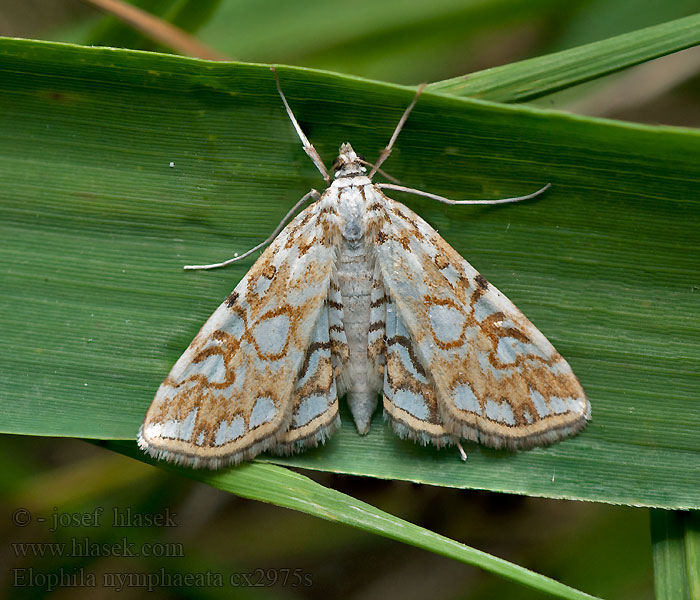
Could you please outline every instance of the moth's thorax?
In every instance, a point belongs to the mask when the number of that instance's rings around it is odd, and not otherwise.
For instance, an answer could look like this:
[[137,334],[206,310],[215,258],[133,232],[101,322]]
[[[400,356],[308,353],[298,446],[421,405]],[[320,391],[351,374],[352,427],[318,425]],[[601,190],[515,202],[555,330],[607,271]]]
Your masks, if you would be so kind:
[[334,181],[329,190],[329,199],[336,204],[335,208],[339,221],[340,231],[344,242],[353,247],[363,245],[367,229],[367,200],[371,195],[373,187],[368,177],[354,177]]
[[340,190],[341,189],[353,187],[362,187],[367,185],[371,185],[371,180],[367,176],[363,175],[357,175],[359,176],[346,177],[340,178],[333,181],[330,187],[330,189]]

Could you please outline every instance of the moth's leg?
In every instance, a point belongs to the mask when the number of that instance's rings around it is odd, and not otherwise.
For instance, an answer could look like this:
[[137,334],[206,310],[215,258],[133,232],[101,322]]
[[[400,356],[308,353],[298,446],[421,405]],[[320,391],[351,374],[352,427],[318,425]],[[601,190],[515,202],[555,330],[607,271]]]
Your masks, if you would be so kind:
[[304,150],[311,159],[328,185],[330,182],[330,177],[317,151],[305,135],[297,121],[282,91],[278,75],[274,67],[271,66],[270,68],[274,74],[277,88],[286,109],[288,115],[303,145]]
[[282,229],[293,216],[300,207],[311,198],[317,200],[321,197],[317,190],[312,189],[297,202],[294,206],[285,216],[270,236],[262,242],[244,253],[240,255],[219,263],[204,265],[185,265],[184,270],[203,270],[216,268],[225,266],[232,263],[240,260],[248,256],[252,253],[273,241]]
[[462,461],[466,461],[467,459],[467,455],[460,442],[461,441],[456,441],[456,446],[460,455],[460,457]]

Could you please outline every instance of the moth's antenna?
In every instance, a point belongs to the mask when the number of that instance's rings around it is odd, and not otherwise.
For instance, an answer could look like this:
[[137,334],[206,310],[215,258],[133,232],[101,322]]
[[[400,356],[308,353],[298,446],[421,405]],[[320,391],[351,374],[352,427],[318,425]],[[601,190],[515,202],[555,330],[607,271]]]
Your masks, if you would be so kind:
[[244,253],[240,255],[220,263],[204,265],[186,265],[182,268],[186,270],[204,270],[222,267],[237,261],[241,260],[271,242],[293,216],[297,209],[307,201],[311,197],[318,199],[319,195],[317,190],[313,189],[301,198],[285,216],[270,236],[264,241]]
[[552,186],[548,183],[537,191],[527,195],[517,197],[498,199],[474,200],[453,200],[434,194],[415,189],[388,183],[379,183],[374,186],[382,189],[390,189],[426,197],[432,199],[451,205],[488,205],[510,203],[531,199],[543,193]]
[[274,73],[277,89],[286,109],[288,115],[303,145],[304,150],[311,159],[321,174],[327,184],[330,183],[330,177],[317,151],[305,135],[297,121],[291,109],[281,88],[279,78],[275,68],[271,65],[270,69]]
[[379,168],[389,156],[392,150],[392,148],[400,132],[410,113],[414,107],[419,97],[427,84],[421,84],[418,89],[414,98],[404,112],[387,146],[382,151],[374,167],[371,171],[368,176],[371,179],[375,173],[379,170]]

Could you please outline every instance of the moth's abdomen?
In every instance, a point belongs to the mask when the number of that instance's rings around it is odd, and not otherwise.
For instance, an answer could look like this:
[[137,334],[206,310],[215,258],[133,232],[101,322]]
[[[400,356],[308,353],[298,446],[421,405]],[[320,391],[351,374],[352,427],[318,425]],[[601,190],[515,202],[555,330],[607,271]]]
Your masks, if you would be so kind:
[[364,244],[357,244],[344,239],[339,256],[337,276],[343,303],[343,323],[349,351],[349,359],[341,376],[347,393],[346,397],[358,430],[362,434],[367,433],[373,413],[378,401],[378,394],[382,387],[381,374],[376,370],[375,362],[368,354],[374,267],[373,261]]

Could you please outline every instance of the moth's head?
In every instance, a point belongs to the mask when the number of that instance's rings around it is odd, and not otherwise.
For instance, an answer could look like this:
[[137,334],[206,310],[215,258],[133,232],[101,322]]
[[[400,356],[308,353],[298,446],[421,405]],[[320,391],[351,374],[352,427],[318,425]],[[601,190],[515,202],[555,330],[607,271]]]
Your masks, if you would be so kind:
[[333,168],[335,172],[335,178],[360,176],[366,174],[366,169],[362,164],[364,160],[363,157],[355,153],[355,152],[349,143],[343,143],[340,147],[338,156],[333,164]]

